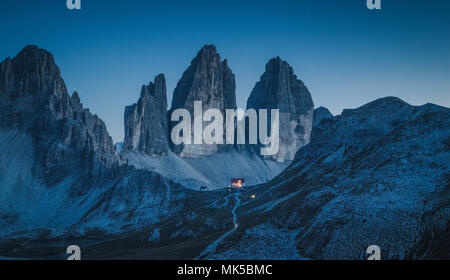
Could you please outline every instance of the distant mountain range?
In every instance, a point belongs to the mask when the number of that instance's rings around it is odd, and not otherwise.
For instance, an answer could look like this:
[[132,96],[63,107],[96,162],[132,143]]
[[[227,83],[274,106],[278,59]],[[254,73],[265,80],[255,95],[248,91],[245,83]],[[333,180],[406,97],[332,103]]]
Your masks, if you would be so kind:
[[[384,259],[449,258],[450,177],[449,162],[450,129],[449,120],[450,109],[431,104],[412,106],[395,97],[385,97],[333,117],[325,107],[314,109],[313,101],[307,88],[295,75],[288,63],[277,57],[267,63],[265,71],[249,96],[247,109],[280,109],[280,149],[275,155],[262,157],[257,151],[258,145],[209,145],[205,144],[175,145],[168,136],[171,128],[170,113],[177,108],[185,108],[192,113],[194,100],[202,100],[205,109],[236,109],[234,73],[212,45],[206,45],[198,53],[177,84],[169,111],[164,74],[157,75],[152,82],[143,86],[137,103],[126,107],[124,116],[125,136],[123,143],[114,145],[103,121],[83,106],[77,92],[69,95],[59,69],[50,53],[35,46],[27,46],[13,59],[7,58],[0,65],[0,257],[37,258],[61,258],[69,244],[80,244],[86,258],[123,258],[318,259],[365,259],[367,246],[379,245]],[[244,176],[248,185],[243,189],[227,189],[229,179]]]

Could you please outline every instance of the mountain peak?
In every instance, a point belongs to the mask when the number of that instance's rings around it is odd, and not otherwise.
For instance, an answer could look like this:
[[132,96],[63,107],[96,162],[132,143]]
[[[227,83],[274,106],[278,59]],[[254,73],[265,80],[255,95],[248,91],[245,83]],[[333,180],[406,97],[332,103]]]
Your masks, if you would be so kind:
[[269,60],[265,67],[265,71],[258,82],[255,85],[247,101],[247,109],[279,109],[280,115],[280,124],[279,128],[280,138],[280,148],[278,153],[271,158],[281,161],[292,160],[297,150],[308,143],[309,141],[312,124],[314,105],[310,94],[303,82],[298,79],[290,65],[279,57],[276,57]]
[[347,115],[351,113],[361,114],[365,115],[370,114],[382,114],[386,115],[393,114],[397,114],[400,109],[411,107],[411,105],[401,99],[397,97],[391,96],[379,98],[355,109],[345,109],[342,111],[342,115]]
[[157,81],[164,80],[165,82],[165,77],[163,73],[158,73],[160,74],[156,75],[154,81],[155,79],[155,83]]
[[21,95],[32,95],[37,96],[42,95],[45,100],[49,94],[57,95],[60,97],[68,93],[64,82],[60,75],[60,69],[56,64],[53,55],[49,52],[34,45],[28,45],[21,50],[11,61],[11,63],[6,62],[6,67],[5,72],[17,81],[18,86],[9,88],[8,91],[15,92],[14,96]]
[[[78,93],[74,92],[70,97],[52,53],[33,45],[24,47],[12,60],[6,60],[0,64],[0,125],[8,127],[18,127],[36,136],[34,141],[38,149],[42,148],[42,161],[34,169],[35,174],[47,185],[52,185],[60,181],[64,176],[77,168],[81,169],[92,164],[89,172],[97,172],[98,163],[109,165],[117,161],[112,141],[106,129],[104,122],[87,110],[83,110]],[[58,172],[59,176],[47,176]]]
[[29,44],[31,45],[26,45],[22,50],[21,52],[26,51],[35,51],[44,50],[42,49],[41,49],[36,45]]
[[401,106],[409,105],[408,103],[397,97],[393,96],[386,96],[388,97],[379,98],[371,102],[370,102],[363,106],[361,107],[367,107],[384,106],[388,105],[389,106],[398,106],[403,107]]
[[[53,56],[50,52],[33,45],[29,45],[24,48],[12,59],[7,59],[0,64],[0,88],[5,94],[4,101],[11,102],[10,107],[19,99],[23,97],[28,97],[29,104],[23,104],[23,108],[19,106],[15,108],[24,114],[15,113],[27,119],[31,120],[35,114],[31,111],[35,109],[39,111],[47,110],[59,118],[67,117],[70,112],[69,104],[69,96],[64,81],[60,75],[60,70],[56,64]],[[31,116],[24,116],[29,113]]]
[[199,53],[217,53],[217,49],[215,45],[211,44],[206,44],[200,49]]
[[160,99],[166,99],[165,94],[166,96],[166,83],[164,74],[161,73],[156,76],[155,75],[154,82],[150,81],[148,85],[142,85],[141,90],[141,98],[145,96],[146,95],[150,95],[155,96],[155,94],[163,94]]
[[204,45],[198,52],[196,56],[191,62],[191,66],[193,67],[197,67],[204,64],[211,63],[219,63],[221,62],[221,58],[217,51],[216,47],[215,46],[211,44],[212,45]]
[[49,52],[34,45],[27,45],[13,58],[13,62],[15,65],[25,67],[26,70],[34,70],[33,66],[47,66],[44,68],[50,70],[54,70],[59,73],[59,69],[56,65],[53,55]]
[[333,117],[333,116],[329,110],[327,108],[320,106],[314,110],[313,117],[313,127],[319,124],[323,119]]
[[79,95],[77,91],[74,91],[71,97],[70,96],[70,101],[72,109],[79,111],[81,111],[83,108],[83,106],[80,99]]
[[42,49],[35,45],[27,45],[16,55],[19,56],[23,54],[32,53],[45,53],[51,55],[51,53],[43,49]]
[[125,128],[125,136],[123,146],[123,152],[129,152],[139,151],[151,156],[158,156],[166,154],[168,150],[167,103],[165,78],[162,73],[154,77],[154,81],[142,86],[140,98],[137,103],[126,107],[124,116]]
[[[226,109],[236,109],[235,81],[235,77],[226,60],[222,61],[214,45],[204,45],[197,55],[192,61],[189,67],[185,70],[174,91],[173,96],[172,103],[170,111],[180,108],[185,108],[193,115],[194,101],[201,101],[204,111],[211,108],[218,109],[224,113]],[[190,157],[194,157],[198,155],[210,155],[218,152],[216,145],[179,145],[174,147],[174,151],[178,154]]]
[[281,68],[282,67],[289,69],[293,72],[293,70],[292,68],[287,61],[283,60],[278,56],[275,57],[270,59],[266,64],[266,72],[273,72]]
[[269,65],[278,64],[282,62],[287,62],[283,60],[278,56],[277,56],[272,58],[268,61],[267,65]]

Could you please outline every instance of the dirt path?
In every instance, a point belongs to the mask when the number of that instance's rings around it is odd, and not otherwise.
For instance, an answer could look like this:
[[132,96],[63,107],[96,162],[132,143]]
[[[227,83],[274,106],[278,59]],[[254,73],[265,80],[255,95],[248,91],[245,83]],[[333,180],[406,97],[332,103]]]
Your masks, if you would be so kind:
[[233,194],[235,198],[235,204],[232,210],[234,228],[227,232],[215,241],[209,245],[208,246],[200,255],[197,259],[209,259],[210,256],[215,252],[217,248],[224,239],[235,231],[236,231],[239,226],[237,219],[236,209],[240,206],[241,202],[240,198],[239,197],[239,191],[238,191]]

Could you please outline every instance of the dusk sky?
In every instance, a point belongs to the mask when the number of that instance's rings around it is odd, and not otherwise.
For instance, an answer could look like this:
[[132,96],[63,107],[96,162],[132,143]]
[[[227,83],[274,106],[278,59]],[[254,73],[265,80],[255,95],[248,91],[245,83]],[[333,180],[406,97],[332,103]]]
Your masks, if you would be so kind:
[[67,10],[66,0],[0,0],[0,61],[16,55],[25,45],[34,44],[51,52],[60,68],[70,94],[77,89],[84,105],[103,119],[114,141],[121,141],[124,134],[123,122],[124,106],[137,102],[142,84],[148,84],[159,72],[166,75],[169,105],[175,85],[200,48],[205,44],[214,44],[223,59],[227,58],[230,66],[236,77],[238,107],[245,108],[247,99],[254,85],[264,71],[265,64],[272,57],[279,56],[292,66],[296,74],[310,90],[315,106],[325,106],[334,114],[340,114],[344,108],[355,108],[380,97],[397,96],[414,105],[421,105],[429,102],[450,107],[450,1],[440,0],[382,0],[382,10],[368,10],[366,0],[250,1],[185,0],[179,1],[81,0],[82,10]]

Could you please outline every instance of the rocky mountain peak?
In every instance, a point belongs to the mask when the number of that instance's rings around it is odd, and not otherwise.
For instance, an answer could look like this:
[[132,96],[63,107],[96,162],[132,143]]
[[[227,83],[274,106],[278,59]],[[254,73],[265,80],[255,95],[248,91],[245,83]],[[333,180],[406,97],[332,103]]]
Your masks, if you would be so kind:
[[247,102],[247,109],[279,109],[280,115],[280,126],[279,130],[280,136],[280,147],[278,153],[270,157],[275,160],[280,161],[288,161],[293,159],[297,150],[309,142],[312,124],[314,105],[310,94],[307,88],[302,81],[297,78],[292,67],[278,56],[269,60],[266,66],[265,71],[253,89]]
[[271,58],[266,64],[266,72],[272,73],[279,69],[282,63],[283,64],[288,65],[288,63],[287,62],[282,60],[279,56],[278,56]]
[[[51,53],[35,46],[27,46],[12,59],[7,59],[0,64],[0,127],[6,129],[14,128],[22,130],[32,136],[36,149],[36,163],[33,169],[35,177],[42,179],[45,184],[51,185],[56,183],[66,175],[77,169],[95,173],[100,170],[102,165],[111,165],[117,161],[114,145],[103,121],[95,115],[84,109],[76,92],[69,96],[64,81],[60,75],[60,71]],[[57,173],[58,177],[51,175]]]
[[149,95],[153,96],[160,95],[166,95],[166,86],[165,77],[163,73],[159,74],[155,77],[153,82],[151,82],[147,85],[142,85],[141,90],[141,97],[144,97]]
[[347,109],[343,110],[343,114],[347,114],[350,111],[354,111],[359,112],[364,114],[367,113],[379,113],[380,111],[385,113],[389,112],[390,113],[394,113],[403,108],[411,106],[409,104],[397,97],[388,96],[386,97],[380,98],[366,104],[356,109]]
[[199,51],[196,58],[194,59],[203,59],[208,60],[215,59],[219,57],[220,59],[220,57],[217,52],[217,50],[215,46],[211,44],[212,45],[204,45]]
[[167,102],[165,78],[163,74],[159,74],[154,78],[154,82],[142,86],[140,97],[138,102],[125,108],[125,137],[122,150],[125,152],[138,151],[153,156],[163,155],[167,153],[169,144],[168,139],[167,110]]
[[71,106],[73,110],[80,111],[83,109],[83,106],[80,100],[80,99],[79,95],[77,91],[74,91],[70,99]]
[[[41,49],[35,46],[27,46],[12,59],[12,63],[15,69],[14,74],[16,79],[22,81],[23,85],[19,88],[20,92],[24,94],[28,93],[39,94],[52,94],[60,95],[67,92],[65,85],[60,76],[60,70],[56,64],[53,55],[49,52],[43,49]],[[52,83],[56,81],[58,83]]]
[[329,118],[333,116],[330,111],[326,108],[321,106],[315,109],[314,108],[313,119],[313,126],[314,126],[318,125],[321,121],[322,119]]
[[[229,67],[226,59],[222,61],[214,45],[204,45],[183,74],[174,91],[174,96],[172,100],[171,110],[179,108],[184,108],[186,104],[193,108],[193,100],[198,101],[203,101],[204,105],[219,109],[228,108],[236,108],[235,85],[235,79],[234,75]],[[222,99],[220,104],[214,104],[218,99]]]
[[60,74],[59,68],[57,66],[51,53],[45,50],[33,45],[28,45],[12,59],[16,67],[21,67],[21,69],[26,71],[44,74]]
[[30,106],[15,107],[22,114],[16,114],[16,119],[10,118],[8,123],[22,123],[34,118],[32,117],[37,113],[32,110],[37,108],[41,111],[45,111],[59,118],[67,117],[70,113],[70,103],[65,84],[60,75],[60,71],[54,60],[53,55],[47,51],[34,46],[27,46],[12,59],[8,58],[0,64],[0,95],[2,100],[0,104],[4,106],[6,110],[11,112],[13,103],[26,103]]
[[[170,111],[180,108],[187,109],[193,117],[194,105],[194,101],[201,101],[203,112],[211,108],[219,109],[224,114],[226,109],[236,109],[235,81],[235,77],[226,60],[222,60],[214,45],[204,45],[187,69],[183,74],[174,91],[172,103]],[[194,157],[202,155],[211,155],[216,153],[225,148],[225,146],[215,145],[193,144],[187,145],[178,145],[173,147],[174,152],[182,156],[190,157]],[[204,126],[208,124],[204,121]]]

